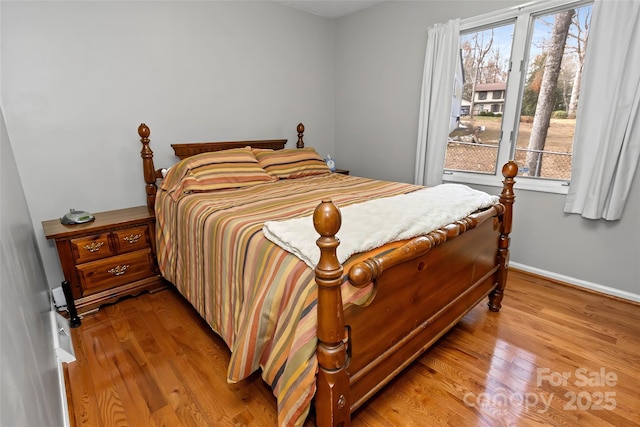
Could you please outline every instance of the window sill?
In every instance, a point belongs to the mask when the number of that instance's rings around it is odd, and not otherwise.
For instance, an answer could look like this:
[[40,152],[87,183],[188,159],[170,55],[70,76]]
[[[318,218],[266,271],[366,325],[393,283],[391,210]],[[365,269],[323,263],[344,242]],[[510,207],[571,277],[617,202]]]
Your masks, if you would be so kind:
[[[567,194],[569,189],[569,182],[565,180],[557,180],[534,178],[520,176],[516,176],[514,189],[519,190],[525,190],[534,191],[557,194]],[[502,183],[503,177],[489,174],[482,174],[454,171],[446,171],[443,175],[443,182],[451,182],[498,187],[502,187]]]

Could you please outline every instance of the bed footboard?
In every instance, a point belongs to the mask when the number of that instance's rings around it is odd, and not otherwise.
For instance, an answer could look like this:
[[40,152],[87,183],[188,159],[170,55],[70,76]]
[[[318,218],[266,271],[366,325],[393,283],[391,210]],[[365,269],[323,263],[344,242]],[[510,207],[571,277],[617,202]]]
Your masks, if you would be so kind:
[[500,308],[506,283],[514,196],[513,187],[518,165],[511,161],[502,168],[504,179],[499,204],[423,236],[415,238],[396,250],[354,265],[349,272],[349,280],[355,287],[374,283],[374,296],[366,307],[354,306],[343,309],[340,288],[344,270],[335,253],[339,242],[335,236],[341,225],[340,211],[330,200],[323,200],[314,213],[314,226],[321,237],[316,241],[321,253],[315,272],[318,289],[318,374],[315,398],[317,426],[349,426],[351,413],[355,410],[444,334],[481,300],[489,296],[489,309],[497,312]]

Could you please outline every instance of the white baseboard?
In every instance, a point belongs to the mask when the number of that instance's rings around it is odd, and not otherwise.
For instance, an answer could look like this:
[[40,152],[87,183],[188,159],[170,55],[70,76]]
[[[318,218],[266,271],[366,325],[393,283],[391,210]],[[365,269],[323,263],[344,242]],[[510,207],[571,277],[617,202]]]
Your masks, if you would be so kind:
[[586,281],[572,277],[559,274],[518,263],[510,261],[509,266],[519,270],[550,278],[551,279],[566,283],[597,292],[609,295],[634,302],[640,303],[640,295],[625,291]]
[[68,320],[59,314],[52,310],[51,312],[51,321],[54,345],[57,362],[57,369],[58,381],[61,399],[60,404],[62,408],[64,427],[70,427],[69,411],[68,406],[64,370],[63,363],[69,363],[76,360],[72,342],[70,328]]
[[60,405],[61,403],[63,418],[63,427],[71,427],[69,413],[64,375],[63,361],[58,357],[57,360],[57,369],[59,385],[61,400]]

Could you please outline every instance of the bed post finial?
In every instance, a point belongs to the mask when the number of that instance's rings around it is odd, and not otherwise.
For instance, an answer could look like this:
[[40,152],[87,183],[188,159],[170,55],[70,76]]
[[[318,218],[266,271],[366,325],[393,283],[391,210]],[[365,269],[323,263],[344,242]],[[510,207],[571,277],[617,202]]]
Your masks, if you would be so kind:
[[141,139],[140,140],[143,146],[141,151],[141,155],[143,163],[143,169],[144,179],[146,184],[145,188],[147,200],[147,207],[150,209],[154,209],[156,193],[157,191],[155,169],[153,159],[153,152],[150,148],[149,143],[150,145],[150,129],[146,124],[141,123],[138,128],[138,133]]
[[504,291],[506,285],[508,268],[510,239],[509,235],[512,228],[513,206],[515,199],[515,195],[513,189],[515,182],[515,177],[518,172],[518,166],[515,161],[511,160],[502,167],[502,173],[504,178],[502,191],[500,195],[500,202],[505,208],[505,212],[501,215],[500,228],[500,234],[498,246],[498,261],[499,267],[497,277],[497,285],[491,293],[490,292],[488,305],[490,310],[496,312],[500,310]]
[[296,148],[304,148],[304,145],[303,136],[305,128],[303,124],[301,123],[297,124],[298,140],[296,144]]
[[316,208],[313,215],[314,227],[320,235],[316,242],[320,250],[320,258],[315,270],[315,278],[318,288],[318,301],[317,305],[318,325],[317,331],[318,343],[317,352],[318,367],[316,401],[316,419],[318,427],[331,426],[350,426],[350,404],[349,394],[350,382],[347,370],[347,346],[345,342],[345,327],[341,291],[343,267],[337,259],[336,249],[340,243],[335,236],[341,225],[341,215],[339,209],[329,200],[323,200]]
[[148,126],[144,123],[141,123],[139,127],[138,128],[138,132],[140,137],[146,139],[148,143],[149,141],[148,137],[150,136],[150,130]]

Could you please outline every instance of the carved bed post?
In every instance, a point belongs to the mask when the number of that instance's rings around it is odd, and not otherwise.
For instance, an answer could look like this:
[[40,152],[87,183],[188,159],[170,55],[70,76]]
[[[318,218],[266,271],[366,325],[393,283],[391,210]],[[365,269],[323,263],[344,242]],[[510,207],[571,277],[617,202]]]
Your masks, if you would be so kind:
[[500,310],[503,297],[503,293],[506,285],[509,257],[510,234],[512,226],[513,206],[515,199],[515,195],[513,189],[515,182],[514,178],[517,174],[518,170],[518,165],[512,160],[503,166],[502,171],[504,178],[503,185],[503,189],[500,196],[500,202],[505,206],[505,210],[501,218],[498,257],[499,268],[497,276],[497,287],[490,293],[488,305],[490,310],[496,312]]
[[316,402],[316,422],[319,427],[336,426],[346,427],[350,425],[350,400],[349,396],[350,382],[347,370],[347,349],[344,341],[345,329],[341,290],[343,267],[337,260],[336,249],[340,242],[335,236],[341,225],[340,210],[329,200],[323,200],[315,210],[313,215],[314,227],[320,235],[316,242],[321,251],[320,258],[315,270],[315,278],[318,288],[318,302],[317,306],[318,320],[318,345],[317,349],[318,367]]
[[304,148],[304,145],[303,136],[305,128],[303,124],[301,123],[297,124],[298,140],[296,144],[296,148]]
[[154,209],[156,193],[157,191],[155,169],[153,159],[153,152],[149,146],[150,141],[149,137],[150,133],[150,129],[146,124],[142,123],[138,128],[138,133],[140,137],[143,147],[141,151],[141,155],[143,163],[143,171],[146,184],[145,188],[147,197],[147,205],[149,209]]

